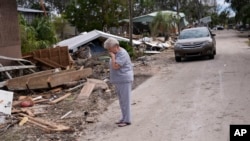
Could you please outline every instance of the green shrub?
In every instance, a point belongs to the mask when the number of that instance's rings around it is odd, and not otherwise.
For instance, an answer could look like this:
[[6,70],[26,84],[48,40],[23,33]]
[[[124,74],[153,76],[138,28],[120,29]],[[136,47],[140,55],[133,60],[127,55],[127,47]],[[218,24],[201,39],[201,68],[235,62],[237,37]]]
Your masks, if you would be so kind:
[[129,45],[129,42],[121,41],[119,43],[121,47],[123,47],[128,53],[132,59],[135,57],[134,47],[133,49],[133,47]]
[[29,25],[23,16],[19,16],[20,37],[21,39],[21,47],[22,53],[32,52],[33,51],[38,49],[42,49],[50,47],[57,42],[57,40],[54,27],[53,25],[48,18],[44,17],[34,19],[32,23],[30,24]]

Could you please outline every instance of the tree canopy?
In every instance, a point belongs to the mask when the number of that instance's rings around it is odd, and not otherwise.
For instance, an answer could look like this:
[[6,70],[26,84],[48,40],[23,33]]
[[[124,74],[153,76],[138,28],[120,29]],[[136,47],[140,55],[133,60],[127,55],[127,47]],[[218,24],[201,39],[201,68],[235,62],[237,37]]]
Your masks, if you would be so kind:
[[235,11],[236,15],[236,21],[242,21],[244,24],[249,23],[250,23],[250,1],[248,0],[225,0],[225,2],[230,3],[231,3],[231,8]]
[[97,0],[87,0],[81,1],[83,0],[77,0],[75,3],[75,1],[68,5],[65,13],[66,17],[71,24],[76,26],[80,32],[83,31],[87,31],[91,30],[96,29],[102,30],[105,26],[117,26],[119,21],[120,20],[127,17],[128,12],[127,11],[127,5],[126,1],[114,0],[101,0],[103,1]]

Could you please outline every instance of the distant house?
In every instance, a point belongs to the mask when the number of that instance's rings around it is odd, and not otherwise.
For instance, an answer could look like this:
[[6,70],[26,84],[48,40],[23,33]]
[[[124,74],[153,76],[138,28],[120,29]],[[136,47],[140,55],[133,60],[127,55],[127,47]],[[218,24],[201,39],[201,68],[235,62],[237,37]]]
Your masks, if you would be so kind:
[[[144,30],[150,31],[149,30],[149,25],[153,20],[155,16],[156,16],[158,12],[155,12],[151,13],[144,15],[136,17],[133,18],[134,30],[134,32],[137,32],[141,34],[143,31]],[[188,23],[186,19],[185,18],[185,14],[181,12],[177,15],[177,12],[175,11],[166,10],[164,11],[159,11],[163,13],[161,14],[170,14],[174,16],[175,16],[179,16],[180,18],[180,28],[182,28],[188,25]]]
[[30,23],[37,17],[39,17],[43,16],[44,12],[41,10],[39,10],[27,8],[18,7],[17,9],[18,13],[23,15],[27,22]]
[[[120,41],[130,42],[129,41],[129,39],[118,36],[100,31],[98,30],[93,30],[89,32],[82,33],[79,35],[59,42],[54,46],[68,46],[69,52],[73,53],[80,49],[82,47],[84,47],[89,46],[91,50],[91,54],[94,55],[96,55],[105,51],[106,51],[103,47],[103,43],[107,38],[111,37],[115,38]],[[133,40],[133,44],[135,45],[139,45],[141,42]]]

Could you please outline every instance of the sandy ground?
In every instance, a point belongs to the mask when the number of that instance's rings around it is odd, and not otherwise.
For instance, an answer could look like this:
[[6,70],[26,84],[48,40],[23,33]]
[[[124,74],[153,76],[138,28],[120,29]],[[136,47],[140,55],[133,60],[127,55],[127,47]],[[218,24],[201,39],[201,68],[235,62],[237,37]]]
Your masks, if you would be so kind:
[[159,68],[158,73],[149,79],[133,91],[132,100],[132,125],[121,128],[116,126],[114,122],[118,120],[120,115],[120,110],[118,106],[118,101],[116,101],[108,107],[108,110],[98,117],[98,122],[92,125],[86,130],[86,134],[77,140],[82,141],[88,140],[91,141],[183,141],[224,141],[229,140],[229,124],[250,124],[250,105],[249,101],[250,97],[249,93],[250,89],[248,82],[250,82],[250,48],[246,43],[247,39],[238,37],[236,32],[232,30],[225,30],[223,31],[216,31],[217,47],[217,54],[214,60],[210,60],[206,58],[197,58],[185,60],[180,63],[173,62],[173,53],[166,53],[166,58],[159,62]]

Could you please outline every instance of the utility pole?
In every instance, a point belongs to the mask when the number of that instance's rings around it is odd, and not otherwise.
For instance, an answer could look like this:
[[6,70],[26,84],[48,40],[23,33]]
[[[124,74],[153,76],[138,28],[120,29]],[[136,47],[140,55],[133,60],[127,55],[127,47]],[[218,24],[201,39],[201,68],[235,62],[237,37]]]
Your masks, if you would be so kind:
[[132,41],[133,27],[132,14],[132,0],[128,0],[129,8],[129,33],[130,45],[132,46],[133,45]]
[[42,0],[40,0],[40,6],[41,6],[44,13],[45,17],[47,16],[46,10],[44,5],[44,1]]
[[179,13],[179,0],[176,0],[176,4],[177,18],[177,23],[178,31],[178,35],[180,32],[180,18],[181,20]]

